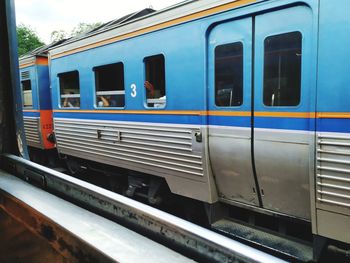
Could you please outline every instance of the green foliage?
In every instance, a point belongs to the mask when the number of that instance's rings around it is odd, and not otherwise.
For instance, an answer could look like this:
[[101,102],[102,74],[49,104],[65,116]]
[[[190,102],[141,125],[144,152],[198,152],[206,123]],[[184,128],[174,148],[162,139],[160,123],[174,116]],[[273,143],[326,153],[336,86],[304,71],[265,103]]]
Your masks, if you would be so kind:
[[56,42],[62,40],[66,38],[68,38],[68,33],[63,30],[56,30],[52,32],[51,35],[50,40],[51,38],[51,42]]
[[45,44],[39,39],[39,38],[34,30],[29,26],[23,25],[25,24],[21,24],[17,26],[18,49],[19,56],[23,55],[43,45]]
[[77,36],[94,29],[98,27],[103,24],[100,22],[96,22],[98,23],[80,23],[75,27],[73,29],[71,33],[71,36]]
[[80,23],[75,27],[73,29],[71,32],[72,33],[69,33],[63,30],[56,30],[51,33],[51,41],[54,42],[65,39],[65,38],[74,37],[85,33],[96,28],[103,24],[100,22],[96,22],[98,23]]

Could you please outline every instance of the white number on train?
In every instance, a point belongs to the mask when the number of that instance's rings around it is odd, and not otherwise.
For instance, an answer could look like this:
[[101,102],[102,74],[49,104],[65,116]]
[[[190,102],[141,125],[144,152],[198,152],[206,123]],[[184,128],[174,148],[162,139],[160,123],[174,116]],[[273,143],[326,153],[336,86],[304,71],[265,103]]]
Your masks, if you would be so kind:
[[131,87],[132,92],[131,90],[131,95],[134,99],[137,95],[136,84],[132,84]]

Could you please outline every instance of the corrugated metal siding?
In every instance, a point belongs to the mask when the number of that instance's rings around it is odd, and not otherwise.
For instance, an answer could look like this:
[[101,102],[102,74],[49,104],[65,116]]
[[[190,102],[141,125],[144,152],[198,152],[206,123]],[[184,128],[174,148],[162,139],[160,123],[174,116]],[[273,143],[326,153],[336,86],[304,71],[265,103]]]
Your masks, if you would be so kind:
[[40,128],[40,121],[38,117],[24,117],[24,125],[26,140],[28,145],[36,147],[42,148],[42,145],[40,131],[39,126]]
[[165,170],[170,173],[178,173],[197,176],[203,176],[203,167],[202,154],[193,150],[193,143],[194,133],[200,128],[183,128],[151,124],[123,123],[104,121],[98,121],[59,119],[55,119],[54,122],[58,150],[62,153],[78,156],[90,157],[88,159],[104,162],[106,158],[114,160],[117,167],[119,162],[127,163],[134,165],[150,170]]
[[28,71],[22,71],[21,74],[21,78],[22,80],[27,79],[31,78],[30,77],[30,72]]
[[317,164],[317,179],[316,181],[317,201],[326,204],[343,207],[350,208],[350,135],[333,135],[318,135]]

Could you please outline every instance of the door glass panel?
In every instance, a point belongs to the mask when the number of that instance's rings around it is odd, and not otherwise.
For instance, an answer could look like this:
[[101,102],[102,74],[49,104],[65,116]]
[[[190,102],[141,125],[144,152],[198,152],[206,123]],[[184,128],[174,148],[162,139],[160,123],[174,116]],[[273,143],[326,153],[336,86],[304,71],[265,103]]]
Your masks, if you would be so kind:
[[243,45],[240,41],[235,43],[233,43],[217,46],[215,49],[215,102],[216,106],[226,107],[233,106],[238,106],[242,105],[243,97]]
[[296,106],[300,103],[301,85],[302,38],[301,32],[292,32],[288,33],[267,37],[264,42],[264,80],[263,95],[264,105],[269,106]]

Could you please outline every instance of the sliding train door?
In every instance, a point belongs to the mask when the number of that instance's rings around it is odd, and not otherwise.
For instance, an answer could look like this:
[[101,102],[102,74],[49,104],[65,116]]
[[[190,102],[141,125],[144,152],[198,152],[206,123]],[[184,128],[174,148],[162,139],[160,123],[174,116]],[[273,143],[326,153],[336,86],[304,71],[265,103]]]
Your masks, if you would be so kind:
[[307,6],[297,6],[269,12],[255,16],[218,24],[211,30],[208,41],[208,95],[209,151],[211,164],[221,201],[254,205],[279,213],[305,219],[310,219],[310,188],[309,179],[314,167],[314,150],[315,120],[313,116],[315,111],[315,81],[312,72],[312,29],[312,12]]
[[310,186],[309,182],[310,174],[313,170],[313,162],[315,121],[313,116],[315,111],[315,82],[312,70],[312,10],[305,6],[299,6],[255,16],[254,85],[254,137],[253,144],[256,173],[259,184],[263,207],[267,209],[305,219],[310,219]]
[[208,118],[209,128],[209,149],[211,165],[215,178],[219,194],[221,200],[228,202],[238,202],[253,205],[259,205],[257,190],[252,167],[251,142],[251,119],[252,43],[252,18],[247,18],[217,25],[211,31],[208,41],[208,96],[209,114]]

